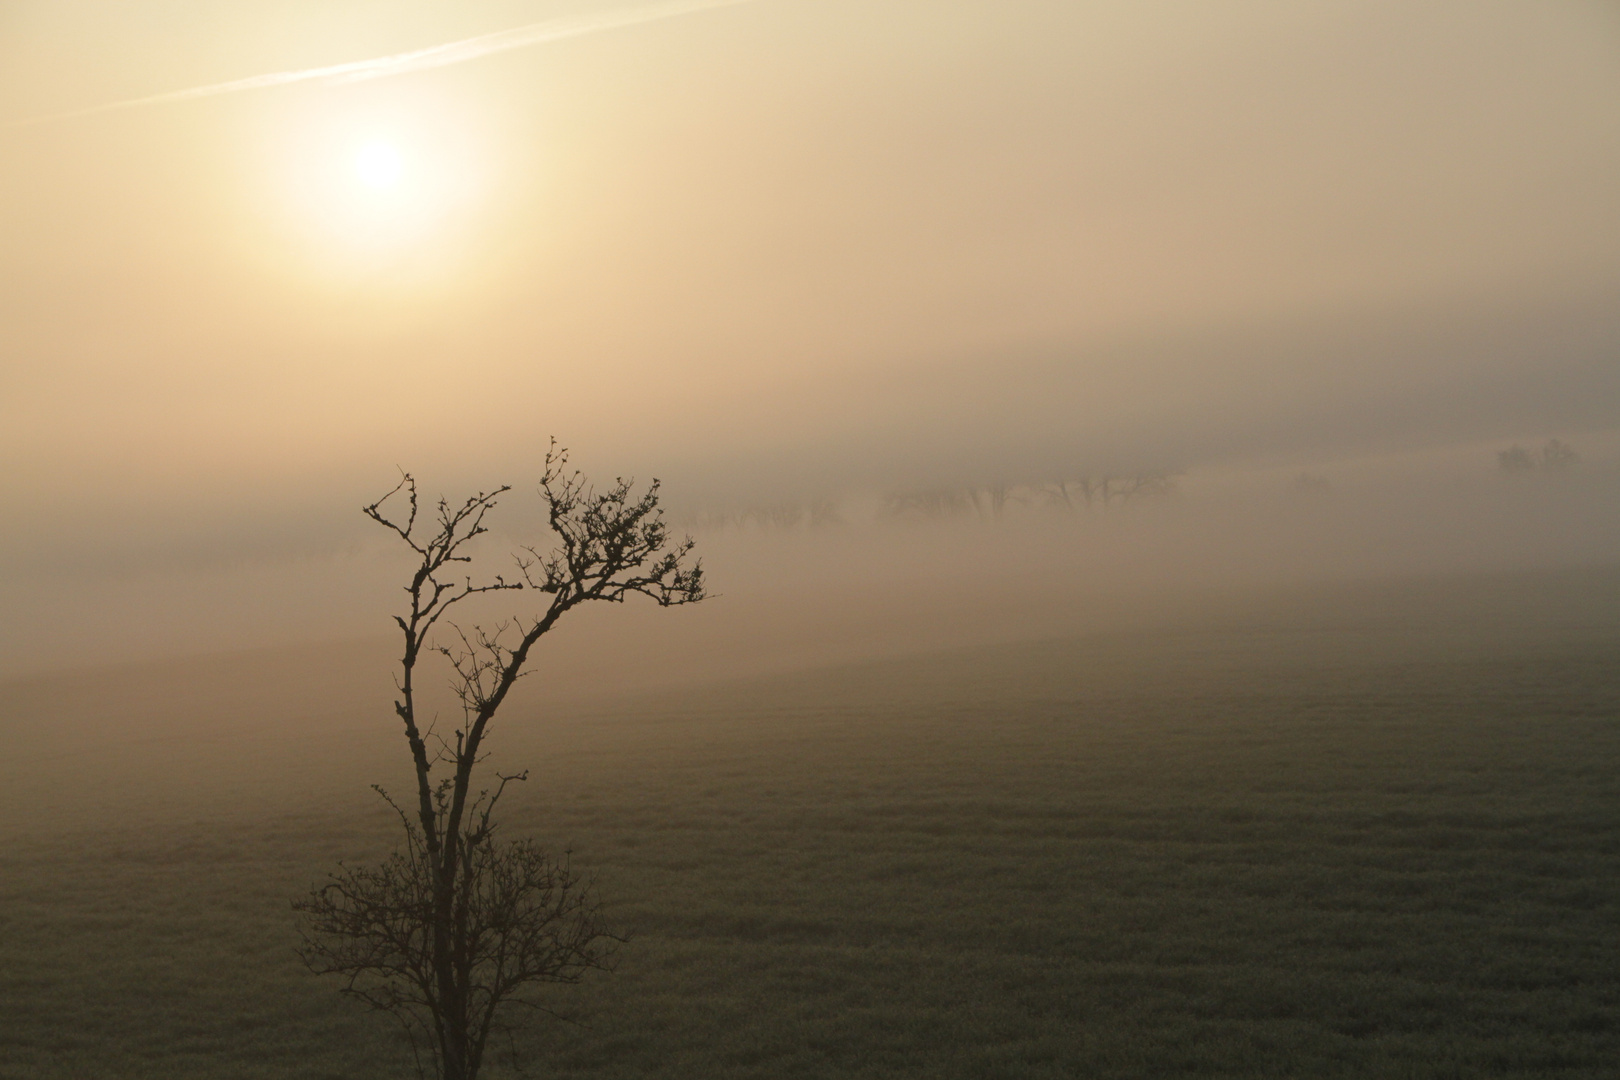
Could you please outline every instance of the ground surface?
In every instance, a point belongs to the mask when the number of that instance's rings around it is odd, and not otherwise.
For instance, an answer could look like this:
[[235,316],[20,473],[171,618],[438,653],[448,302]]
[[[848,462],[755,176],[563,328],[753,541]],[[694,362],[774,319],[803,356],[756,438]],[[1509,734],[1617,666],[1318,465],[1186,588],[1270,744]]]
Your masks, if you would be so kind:
[[[1609,1076],[1620,1055],[1620,574],[1595,572],[1299,597],[1165,629],[988,647],[586,705],[544,719],[538,695],[499,732],[501,762],[534,769],[507,809],[508,829],[572,846],[635,933],[617,974],[559,998],[590,1020],[586,1028],[539,1027],[533,1075],[603,1077]],[[364,785],[396,777],[385,671],[356,674],[371,655],[330,653],[324,661],[264,655],[7,684],[0,825],[0,1077],[390,1077],[410,1075],[410,1057],[386,1022],[352,1007],[297,965],[291,899],[339,860],[373,857],[392,842],[389,820]]]

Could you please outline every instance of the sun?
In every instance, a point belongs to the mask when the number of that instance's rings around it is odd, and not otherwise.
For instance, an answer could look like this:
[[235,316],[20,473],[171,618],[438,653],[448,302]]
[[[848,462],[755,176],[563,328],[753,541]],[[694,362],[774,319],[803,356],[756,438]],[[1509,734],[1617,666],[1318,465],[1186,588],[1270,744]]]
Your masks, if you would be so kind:
[[361,144],[353,153],[352,164],[354,175],[364,187],[379,191],[394,189],[399,185],[404,171],[404,160],[399,150],[394,144],[384,141],[370,141]]
[[423,90],[370,84],[347,94],[324,94],[269,114],[256,151],[267,213],[262,220],[279,236],[274,250],[290,255],[297,270],[321,281],[348,280],[357,273],[370,282],[418,264],[448,269],[456,264],[445,253],[468,238],[485,211],[492,185],[492,134],[472,102]]

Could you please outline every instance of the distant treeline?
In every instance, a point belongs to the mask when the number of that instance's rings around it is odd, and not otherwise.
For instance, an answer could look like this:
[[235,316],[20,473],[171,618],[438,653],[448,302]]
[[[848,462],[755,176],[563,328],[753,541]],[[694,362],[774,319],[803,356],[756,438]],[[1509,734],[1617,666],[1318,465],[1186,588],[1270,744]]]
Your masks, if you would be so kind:
[[1518,473],[1536,470],[1561,471],[1570,468],[1579,462],[1579,457],[1569,445],[1558,439],[1551,439],[1536,453],[1516,444],[1497,453],[1498,466],[1503,472]]
[[[874,512],[876,520],[917,521],[974,518],[987,521],[1002,518],[1010,507],[1028,507],[1065,512],[1122,507],[1134,501],[1163,496],[1174,490],[1176,474],[1155,471],[1132,474],[1085,476],[1065,480],[906,488],[881,493]],[[688,528],[775,531],[822,528],[847,524],[848,509],[834,500],[816,499],[803,503],[779,503],[755,505],[724,511],[707,511],[682,515],[676,523]]]
[[807,503],[780,503],[749,506],[734,510],[694,512],[671,517],[681,527],[709,530],[732,528],[742,530],[792,530],[802,528],[819,528],[845,524],[838,502],[817,498]]

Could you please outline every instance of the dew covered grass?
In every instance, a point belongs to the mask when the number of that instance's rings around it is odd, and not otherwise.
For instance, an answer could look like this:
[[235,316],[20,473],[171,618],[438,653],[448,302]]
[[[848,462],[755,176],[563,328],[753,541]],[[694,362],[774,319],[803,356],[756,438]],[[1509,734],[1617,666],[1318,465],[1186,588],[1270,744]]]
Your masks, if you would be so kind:
[[[1609,1076],[1620,1055],[1620,606],[1599,597],[1572,616],[1518,624],[1333,601],[1190,626],[985,647],[587,703],[548,713],[536,693],[500,729],[497,766],[532,768],[506,805],[506,829],[571,848],[634,935],[615,974],[557,996],[584,1024],[526,1023],[515,1037],[533,1075],[599,1077]],[[0,1075],[7,1077],[392,1077],[412,1074],[403,1038],[298,966],[290,899],[337,863],[386,851],[395,826],[365,784],[398,777],[384,703],[347,653],[316,661],[254,655],[73,681],[9,683],[0,878]]]

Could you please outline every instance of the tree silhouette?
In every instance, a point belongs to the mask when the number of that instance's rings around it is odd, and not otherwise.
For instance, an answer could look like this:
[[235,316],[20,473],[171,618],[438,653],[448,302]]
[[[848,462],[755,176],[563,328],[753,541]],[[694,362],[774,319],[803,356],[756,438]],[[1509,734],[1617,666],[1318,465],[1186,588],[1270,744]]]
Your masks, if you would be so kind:
[[1535,460],[1529,451],[1523,447],[1516,444],[1497,453],[1498,467],[1505,472],[1521,472],[1536,468]]
[[[474,787],[490,724],[524,670],[533,648],[567,611],[587,602],[621,602],[636,593],[667,607],[704,599],[703,573],[690,539],[672,545],[659,504],[657,480],[638,496],[623,478],[599,493],[567,465],[567,452],[552,442],[539,487],[557,543],[551,549],[520,548],[512,580],[500,575],[478,582],[460,572],[473,561],[468,543],[487,532],[483,521],[509,486],[474,495],[458,506],[440,498],[430,520],[420,520],[416,480],[409,474],[364,513],[397,535],[419,561],[407,587],[409,611],[394,618],[404,640],[395,707],[415,767],[416,797],[406,807],[377,787],[398,814],[406,832],[405,846],[374,867],[344,868],[293,905],[307,920],[301,956],[312,971],[341,977],[342,991],[398,1018],[409,1032],[422,1074],[422,1045],[440,1080],[475,1080],[490,1036],[514,1005],[551,1011],[532,995],[542,983],[575,983],[590,970],[608,968],[620,936],[606,927],[591,883],[529,841],[500,838],[492,814],[507,784],[528,774],[496,775],[493,786]],[[417,674],[423,656],[437,651],[449,662],[461,719],[446,736],[419,718]],[[455,605],[479,593],[534,591],[548,598],[531,617],[464,629],[444,618]],[[383,507],[402,492],[409,506],[392,518]],[[431,635],[442,619],[454,643],[439,646]]]
[[1569,468],[1578,463],[1579,457],[1569,445],[1556,438],[1548,441],[1541,451],[1541,467],[1545,469],[1557,470]]

